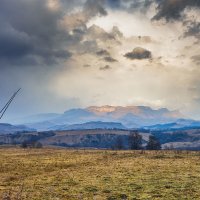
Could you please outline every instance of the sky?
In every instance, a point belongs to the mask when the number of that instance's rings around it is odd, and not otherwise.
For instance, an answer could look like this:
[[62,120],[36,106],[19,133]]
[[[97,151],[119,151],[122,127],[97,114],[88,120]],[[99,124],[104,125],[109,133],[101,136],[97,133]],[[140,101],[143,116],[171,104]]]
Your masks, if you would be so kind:
[[155,109],[165,107],[171,110],[180,110],[184,115],[196,119],[200,119],[200,17],[200,0],[194,0],[16,0],[0,0],[0,106],[2,107],[10,97],[18,88],[22,88],[9,109],[3,121],[7,121],[24,116],[45,112],[52,113],[56,112],[61,113],[70,108],[107,105],[123,106],[138,105],[150,106]]

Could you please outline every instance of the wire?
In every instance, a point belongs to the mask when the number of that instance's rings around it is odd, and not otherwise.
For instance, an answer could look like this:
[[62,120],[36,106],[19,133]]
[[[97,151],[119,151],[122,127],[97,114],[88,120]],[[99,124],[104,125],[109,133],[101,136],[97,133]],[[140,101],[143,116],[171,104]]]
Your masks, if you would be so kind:
[[10,105],[17,94],[21,89],[20,87],[12,96],[6,104],[1,110],[0,113],[2,113],[0,116],[0,118],[1,120],[4,115],[6,111]]

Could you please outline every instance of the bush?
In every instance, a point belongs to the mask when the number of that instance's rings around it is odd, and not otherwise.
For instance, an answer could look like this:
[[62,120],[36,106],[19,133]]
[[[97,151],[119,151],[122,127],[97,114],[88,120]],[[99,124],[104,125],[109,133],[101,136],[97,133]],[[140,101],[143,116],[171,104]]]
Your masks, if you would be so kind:
[[22,147],[20,148],[27,148],[28,147],[28,143],[25,141],[23,141],[20,146]]
[[43,147],[42,143],[38,142],[37,141],[34,145],[34,148],[43,148]]

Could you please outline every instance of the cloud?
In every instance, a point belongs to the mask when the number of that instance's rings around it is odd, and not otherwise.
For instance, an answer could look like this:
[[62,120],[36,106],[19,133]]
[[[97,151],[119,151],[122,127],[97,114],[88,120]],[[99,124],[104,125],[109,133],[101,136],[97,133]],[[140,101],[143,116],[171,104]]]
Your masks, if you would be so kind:
[[190,22],[187,28],[187,30],[184,34],[185,37],[192,36],[196,37],[196,38],[200,39],[200,22],[195,22],[197,21],[193,22]]
[[125,57],[132,60],[136,59],[140,60],[144,59],[148,59],[152,58],[152,55],[150,51],[140,47],[135,47],[137,48],[134,48],[132,52],[129,52],[124,55]]
[[199,65],[200,63],[200,55],[196,55],[191,57],[192,61]]
[[88,64],[84,64],[83,67],[87,67],[85,68],[90,67],[92,66]]
[[119,29],[117,26],[113,26],[111,33],[115,38],[116,39],[118,39],[121,38],[119,39],[123,38],[123,34]]
[[110,54],[107,50],[103,49],[102,49],[98,51],[97,50],[96,55],[101,56],[109,56]]
[[145,13],[146,13],[150,6],[152,5],[153,1],[151,0],[146,0],[142,1],[133,1],[130,6],[129,9],[131,12],[139,11]]
[[108,70],[112,68],[108,65],[103,66],[105,67],[101,67],[98,69],[103,70]]
[[121,6],[121,0],[107,0],[107,3],[110,8],[115,9],[122,7]]
[[[93,17],[98,16],[103,16],[107,15],[107,12],[104,7],[104,0],[95,0],[97,1],[92,0],[88,0],[82,5],[81,9],[79,9],[75,11],[70,13],[70,12],[65,14],[61,23],[65,28],[66,26],[68,30],[73,31],[77,28],[87,30],[86,25]],[[67,8],[67,4],[66,2],[66,6]]]
[[124,10],[129,12],[132,13],[140,11],[144,13],[145,12],[146,12],[153,2],[153,0],[106,0],[106,2],[109,7],[110,8],[114,10]]
[[165,19],[168,21],[173,20],[177,20],[181,19],[182,15],[182,11],[183,12],[185,8],[190,7],[200,7],[200,1],[196,0],[157,0],[158,4],[157,8],[158,12],[157,13],[153,18],[155,20],[159,20],[164,18]]
[[96,41],[94,40],[83,40],[85,41],[80,41],[80,43],[75,45],[74,48],[74,49],[77,53],[84,54],[88,54],[86,53],[92,54],[98,50],[98,45]]
[[114,35],[107,32],[103,29],[100,27],[96,25],[92,25],[92,26],[88,28],[87,35],[87,37],[94,40],[98,39],[103,41],[110,40],[115,40],[115,39]]
[[104,60],[107,62],[116,62],[118,61],[110,56],[106,56],[108,57],[104,57]]
[[84,6],[84,8],[85,14],[89,16],[89,17],[93,16],[91,17],[98,15],[103,16],[107,15],[107,12],[103,6],[105,1],[103,0],[87,0]]
[[59,10],[52,10],[49,8],[47,2],[49,1],[31,0],[27,1],[23,0],[16,1],[12,0],[2,0],[0,3],[0,26],[5,28],[0,28],[0,62],[11,66],[16,65],[29,65],[52,64],[56,63],[60,60],[69,58],[71,55],[66,46],[66,40],[72,38],[66,31],[59,27],[58,23],[62,16],[62,12]]

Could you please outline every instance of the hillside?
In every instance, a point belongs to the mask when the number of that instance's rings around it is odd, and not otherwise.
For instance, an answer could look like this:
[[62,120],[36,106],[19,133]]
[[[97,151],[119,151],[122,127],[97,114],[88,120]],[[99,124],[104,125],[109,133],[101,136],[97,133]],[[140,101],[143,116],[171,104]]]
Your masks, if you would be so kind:
[[30,131],[34,131],[35,129],[27,127],[28,126],[20,125],[13,125],[5,123],[0,123],[0,134],[11,134],[15,133],[20,132],[26,131],[24,132]]
[[193,120],[189,119],[177,119],[179,120],[172,122],[174,123],[161,124],[157,124],[150,126],[145,126],[142,128],[153,131],[158,130],[158,131],[175,130],[180,130],[196,128],[200,128],[200,121]]
[[112,122],[105,122],[97,121],[95,122],[88,122],[81,124],[65,125],[59,125],[52,127],[48,128],[51,130],[87,130],[94,129],[92,130],[97,129],[128,129],[120,123]]
[[[94,130],[72,130],[58,131],[36,132],[25,132],[13,134],[0,134],[0,144],[3,145],[8,144],[6,145],[15,144],[19,145],[24,142],[31,143],[35,142],[39,142],[46,146],[74,147],[77,148],[89,148],[110,149],[115,148],[120,138],[124,149],[128,149],[129,145],[129,141],[128,140],[130,132],[129,130],[100,129],[96,129]],[[187,130],[183,130],[153,131],[150,132],[146,131],[139,131],[139,134],[141,134],[143,139],[143,146],[145,146],[148,140],[150,134],[154,135],[158,138],[162,145],[163,149],[167,148],[174,149],[200,150],[200,129],[188,129]]]
[[[124,148],[127,149],[128,147],[128,139],[129,131],[125,130],[114,130],[102,129],[98,129],[96,130],[82,130],[60,131],[37,132],[34,132],[13,134],[7,135],[0,135],[0,144],[22,144],[24,141],[28,143],[36,142],[40,142],[41,143],[45,146],[54,146],[71,147],[94,148],[103,148],[110,149],[115,147],[118,139],[120,138],[122,140]],[[143,143],[145,144],[148,139],[149,134],[145,133],[140,133],[143,137]]]
[[200,128],[193,128],[195,129],[190,128],[192,129],[181,130],[177,130],[159,131],[151,131],[151,134],[155,135],[159,139],[162,144],[163,148],[179,149],[196,150],[200,150]]

